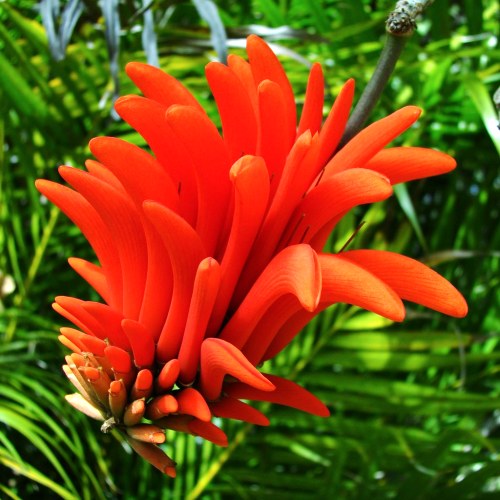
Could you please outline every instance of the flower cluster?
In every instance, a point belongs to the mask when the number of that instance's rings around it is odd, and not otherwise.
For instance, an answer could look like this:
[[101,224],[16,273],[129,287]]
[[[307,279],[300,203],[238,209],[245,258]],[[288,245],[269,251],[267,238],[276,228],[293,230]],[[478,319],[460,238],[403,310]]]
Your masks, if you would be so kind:
[[38,190],[63,210],[82,231],[95,252],[99,265],[77,258],[69,259],[70,266],[98,292],[104,302],[85,301],[70,297],[57,297],[53,308],[77,327],[61,329],[60,341],[72,351],[63,370],[78,392],[66,397],[71,404],[89,416],[104,421],[103,430],[120,429],[134,449],[162,471],[175,476],[175,464],[162,450],[166,429],[190,433],[223,445],[228,444],[224,432],[210,421],[214,416],[268,425],[266,416],[242,400],[266,401],[286,405],[323,417],[329,414],[327,407],[308,391],[289,380],[261,372],[256,367],[280,353],[311,318],[330,305],[341,302],[355,305],[400,322],[405,314],[402,298],[462,318],[468,310],[463,297],[444,278],[415,260],[387,251],[355,250],[332,254],[322,252],[325,242],[341,218],[353,207],[389,198],[394,184],[439,174],[453,170],[455,161],[441,152],[421,148],[385,146],[417,120],[420,110],[408,106],[364,129],[342,148],[338,149],[352,103],[354,82],[346,82],[323,123],[324,81],[320,64],[311,67],[303,110],[297,127],[296,106],[291,86],[281,64],[265,42],[251,35],[247,44],[248,61],[232,54],[225,65],[211,61],[206,68],[206,77],[217,104],[222,125],[222,135],[192,95],[178,81],[154,67],[132,62],[125,70],[145,96],[125,96],[116,102],[117,113],[146,139],[154,155],[118,138],[98,137],[89,143],[96,160],[88,160],[85,171],[63,165],[58,172],[71,187],[44,180],[37,181]]

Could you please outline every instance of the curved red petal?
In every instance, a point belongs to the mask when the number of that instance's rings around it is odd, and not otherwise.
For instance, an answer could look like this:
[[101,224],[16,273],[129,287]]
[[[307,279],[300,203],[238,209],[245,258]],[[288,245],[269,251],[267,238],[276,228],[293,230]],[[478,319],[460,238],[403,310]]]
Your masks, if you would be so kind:
[[169,390],[173,387],[177,380],[180,372],[180,365],[178,359],[170,359],[162,368],[156,379],[157,389],[158,393],[165,392]]
[[379,172],[389,178],[393,185],[399,183],[439,175],[452,171],[456,166],[456,161],[450,156],[444,153],[430,149],[414,147],[395,147],[381,150],[364,165],[364,168],[373,170]]
[[177,104],[193,106],[203,111],[203,109],[189,91],[175,78],[156,67],[147,64],[135,62],[126,64],[125,69],[128,76],[143,93],[147,97],[161,104],[167,108],[172,105]]
[[101,267],[94,264],[83,259],[73,257],[68,259],[68,262],[72,269],[80,275],[107,303],[111,302],[110,292],[106,276]]
[[212,442],[217,445],[224,447],[228,445],[228,440],[226,434],[217,426],[210,422],[205,422],[197,419],[193,419],[193,420],[187,423],[188,427],[191,433],[202,438]]
[[206,255],[203,245],[197,233],[185,220],[167,208],[154,202],[145,201],[144,210],[146,215],[156,228],[164,244],[170,258],[173,274],[173,288],[172,299],[168,315],[157,344],[157,357],[159,362],[166,362],[173,358],[177,358],[182,339],[193,289],[194,280],[199,263]]
[[104,326],[89,313],[86,308],[87,303],[83,300],[71,297],[61,296],[57,296],[53,305],[54,310],[73,323],[86,333],[97,337],[103,339],[105,338],[105,324]]
[[101,216],[111,236],[116,243],[117,253],[119,257],[122,271],[123,285],[123,311],[125,316],[135,319],[139,317],[140,308],[142,303],[147,267],[147,250],[144,232],[139,215],[129,197],[102,181],[82,171],[69,167],[60,167],[59,171],[63,177],[88,200]]
[[111,170],[125,188],[128,194],[140,209],[145,199],[156,201],[176,211],[178,210],[179,200],[177,187],[169,176],[155,158],[139,147],[117,138],[109,137],[98,137],[90,140],[89,147],[96,158]]
[[209,338],[203,342],[201,350],[200,375],[200,386],[202,394],[209,400],[215,400],[220,396],[225,375],[231,375],[246,384],[264,391],[272,391],[274,387],[245,357],[238,349],[231,344],[223,340],[216,338]]
[[123,331],[127,337],[131,346],[136,367],[141,368],[152,366],[155,358],[155,343],[152,335],[143,325],[136,321],[129,319],[122,319],[121,326]]
[[259,320],[276,300],[287,294],[293,294],[304,309],[311,311],[315,309],[319,301],[321,289],[321,271],[316,253],[307,245],[296,245],[284,249],[275,257],[265,269],[220,334],[220,338],[240,348],[245,344]]
[[229,171],[230,163],[228,151],[217,129],[207,116],[194,108],[186,106],[173,106],[168,110],[166,115],[167,121],[174,131],[179,141],[184,144],[188,155],[192,158],[198,185],[198,217],[196,223],[196,229],[205,246],[208,254],[213,255],[219,241],[225,220],[230,191]]
[[108,339],[111,344],[126,350],[130,350],[130,344],[122,329],[121,324],[124,315],[102,303],[92,302],[83,302],[83,308],[94,320],[100,327],[100,329],[98,337],[104,340]]
[[155,444],[145,442],[134,439],[130,436],[126,436],[127,441],[134,450],[147,461],[152,465],[163,473],[172,477],[175,477],[175,462],[163,452],[164,451]]
[[336,153],[326,166],[324,174],[320,182],[324,181],[334,174],[350,168],[361,168],[377,153],[389,143],[413,124],[420,117],[421,110],[414,106],[407,106],[368,126],[351,139],[341,150]]
[[85,166],[89,174],[97,179],[99,179],[113,188],[127,195],[127,192],[119,179],[108,169],[101,163],[94,160],[89,159],[85,161]]
[[305,98],[297,133],[297,138],[308,130],[313,136],[321,127],[323,113],[324,95],[324,90],[325,84],[321,65],[315,62],[311,68],[307,85]]
[[344,258],[361,266],[371,272],[390,286],[403,299],[423,305],[429,308],[451,316],[460,318],[466,316],[468,309],[466,301],[451,283],[427,266],[411,258],[391,252],[374,250],[355,250],[343,253]]
[[[283,244],[296,244],[300,242],[308,243],[314,240],[314,248],[319,251],[324,245],[324,241],[318,242],[314,239],[317,234],[331,233],[339,217],[358,205],[376,202],[388,198],[393,193],[392,188],[387,178],[376,172],[365,169],[351,169],[332,176],[326,181],[319,184],[307,194],[297,208],[293,217],[291,217],[287,228],[283,235]],[[326,225],[326,230],[321,232]]]
[[327,407],[318,398],[302,387],[291,381],[274,375],[266,374],[266,377],[275,385],[276,389],[271,392],[267,392],[239,383],[225,384],[224,391],[230,396],[240,399],[244,399],[260,401],[265,401],[295,408],[314,415],[324,417],[328,417],[330,413]]
[[269,179],[265,163],[261,157],[244,156],[231,167],[230,175],[234,188],[234,210],[233,219],[228,241],[221,263],[221,284],[208,330],[208,335],[215,335],[223,320],[235,288],[243,268],[248,263],[247,259],[260,227],[268,204],[269,192]]
[[[251,363],[257,366],[261,361],[268,348],[273,342],[275,337],[283,326],[291,318],[300,311],[304,311],[301,305],[291,294],[281,297],[271,305],[259,321],[249,338],[242,349],[243,353]],[[308,317],[312,316],[316,313],[308,313]]]
[[126,373],[130,372],[133,368],[132,359],[130,355],[127,351],[116,346],[108,346],[105,350],[105,355],[110,362],[114,371],[118,373]]
[[230,154],[231,161],[235,161],[242,156],[255,154],[257,143],[257,118],[249,95],[245,87],[239,78],[229,67],[217,62],[210,62],[205,69],[207,80],[216,101],[221,119],[224,139]]
[[292,145],[295,138],[297,121],[296,116],[296,108],[293,90],[286,74],[281,64],[276,56],[264,40],[255,35],[250,35],[247,39],[247,52],[253,76],[257,86],[264,80],[269,80],[279,85],[284,99],[286,112],[285,120],[281,125],[288,149]]
[[82,195],[69,188],[50,181],[38,180],[35,183],[38,190],[65,213],[80,229],[96,254],[107,280],[109,292],[109,302],[113,307],[121,308],[123,303],[123,296],[122,279],[120,261],[116,259],[117,249],[109,230],[96,210]]
[[317,154],[317,141],[311,140],[310,132],[305,132],[295,143],[286,161],[281,179],[274,196],[270,201],[270,206],[257,237],[251,253],[238,284],[233,301],[233,305],[238,304],[275,253],[278,242],[295,207],[309,186],[309,184],[316,174]]
[[287,322],[283,324],[270,343],[266,351],[259,360],[261,362],[272,358],[288,345],[310,320],[322,310],[335,303],[346,303],[358,306],[386,317],[395,321],[403,321],[405,313],[404,306],[399,297],[392,288],[379,278],[362,267],[351,262],[344,258],[344,254],[336,255],[328,255],[324,254],[319,256],[322,275],[322,289],[320,303],[317,309],[312,312],[301,310],[295,313]]
[[341,139],[345,129],[354,97],[354,91],[355,87],[354,80],[351,79],[346,82],[342,88],[334,102],[327,118],[321,129],[319,136],[320,148],[319,163],[322,167],[332,155],[337,147]]
[[210,421],[212,414],[203,396],[195,388],[186,388],[177,393],[176,396],[178,403],[178,413],[181,414],[191,415],[200,420],[206,422]]
[[210,257],[208,257],[199,264],[194,281],[193,291],[178,357],[180,368],[180,381],[186,385],[190,384],[195,378],[198,368],[201,346],[205,336],[207,327],[219,289],[221,277],[221,269],[217,261]]
[[212,412],[216,417],[223,418],[233,419],[242,421],[257,425],[268,426],[270,422],[266,416],[258,410],[243,402],[231,397],[225,396],[220,400],[209,404],[210,408]]
[[198,199],[198,189],[195,170],[191,159],[183,143],[178,138],[168,123],[166,117],[167,108],[152,100],[136,96],[127,96],[118,99],[114,105],[120,116],[143,136],[151,148],[157,159],[169,175],[177,189],[179,196],[179,214],[185,218],[190,224],[194,225],[197,217]]

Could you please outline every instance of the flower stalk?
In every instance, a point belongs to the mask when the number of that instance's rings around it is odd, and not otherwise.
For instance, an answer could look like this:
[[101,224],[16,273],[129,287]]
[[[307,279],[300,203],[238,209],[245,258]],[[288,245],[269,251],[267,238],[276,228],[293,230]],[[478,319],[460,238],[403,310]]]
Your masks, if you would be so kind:
[[419,1],[400,0],[396,4],[394,10],[390,13],[386,22],[386,36],[385,43],[373,74],[362,94],[350,117],[339,147],[342,147],[360,131],[377,103],[402,53],[407,41],[416,28],[416,18],[435,0]]

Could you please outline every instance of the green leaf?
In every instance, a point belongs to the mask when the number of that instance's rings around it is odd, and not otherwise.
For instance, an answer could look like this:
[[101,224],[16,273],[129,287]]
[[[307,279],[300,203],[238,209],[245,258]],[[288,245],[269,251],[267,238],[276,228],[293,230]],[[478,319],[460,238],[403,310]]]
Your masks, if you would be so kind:
[[476,109],[480,116],[488,133],[496,148],[499,155],[500,155],[500,140],[499,117],[497,112],[496,114],[491,98],[485,85],[478,77],[472,74],[468,74],[464,79],[464,84],[471,99],[474,104]]

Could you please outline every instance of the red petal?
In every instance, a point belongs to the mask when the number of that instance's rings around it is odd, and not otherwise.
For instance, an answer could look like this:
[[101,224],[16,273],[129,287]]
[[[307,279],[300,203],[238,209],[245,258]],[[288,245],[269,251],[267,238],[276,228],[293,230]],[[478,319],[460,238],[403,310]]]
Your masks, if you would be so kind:
[[133,368],[132,361],[130,354],[126,351],[118,347],[114,346],[108,346],[105,350],[105,355],[110,362],[114,371],[120,373],[126,373],[130,372]]
[[178,402],[178,413],[183,414],[191,415],[202,421],[209,422],[211,418],[211,412],[203,396],[196,390],[192,388],[187,388],[175,394]]
[[[103,137],[94,139],[90,143],[90,147],[93,153],[114,172],[124,185],[140,212],[142,212],[142,203],[146,200],[156,201],[175,211],[179,211],[179,199],[177,188],[157,160],[137,146],[115,138]],[[163,245],[157,233],[148,222],[143,221],[147,244],[147,261],[148,265],[146,281],[141,310],[139,318],[141,323],[148,327],[157,341],[166,319],[171,298],[171,268],[169,260],[165,258]]]
[[257,122],[255,112],[249,95],[244,85],[234,72],[226,66],[217,62],[210,62],[205,69],[208,82],[217,104],[222,123],[224,140],[230,153],[231,161],[235,161],[242,156],[255,154],[257,142]]
[[[78,330],[72,328],[62,327],[60,331],[65,341],[60,338],[58,339],[67,347],[68,347],[77,353],[81,353],[81,351],[87,351],[85,344],[81,341],[83,337],[87,337],[96,338],[85,334]],[[64,342],[67,340],[74,345],[76,349],[74,349]]]
[[92,159],[85,160],[85,166],[89,174],[93,177],[103,182],[113,188],[119,191],[123,194],[126,194],[124,187],[116,176],[102,164]]
[[107,302],[110,303],[110,297],[108,283],[105,275],[101,267],[82,259],[72,257],[68,259],[69,264],[73,269],[76,272],[84,279],[88,282],[91,287],[95,289],[98,294]]
[[69,188],[53,182],[38,179],[35,183],[38,190],[63,211],[80,229],[92,247],[101,265],[107,281],[109,289],[108,295],[110,305],[121,309],[123,298],[121,268],[117,255],[117,249],[108,229],[99,214],[83,196]]
[[230,175],[234,188],[234,212],[231,230],[226,248],[221,263],[221,285],[208,330],[209,335],[215,335],[223,320],[236,285],[258,232],[268,204],[269,188],[269,179],[265,163],[260,157],[245,156],[235,163],[231,169]]
[[297,245],[286,248],[278,254],[264,270],[239,307],[222,331],[220,338],[240,348],[245,344],[258,322],[274,302],[281,297],[288,294],[293,294],[298,300],[302,307],[310,311],[315,309],[319,300],[321,289],[321,272],[316,253],[307,245]]
[[321,182],[327,179],[332,175],[341,171],[351,168],[363,168],[366,162],[370,159],[390,142],[412,125],[418,118],[421,112],[420,109],[414,106],[407,106],[376,122],[370,125],[359,133],[352,139],[339,151],[334,156],[326,166]]
[[[146,415],[148,419],[152,420],[156,420],[163,419],[167,416],[178,411],[178,404],[177,400],[172,394],[167,394],[156,397],[150,402],[148,404]],[[157,426],[161,423],[156,422]]]
[[99,137],[91,140],[89,146],[91,151],[105,166],[111,170],[124,186],[127,192],[140,209],[145,199],[156,201],[174,210],[178,210],[179,199],[176,185],[155,158],[137,146],[117,138],[107,137]]
[[58,338],[61,344],[75,353],[80,354],[82,353],[82,350],[76,343],[72,341],[67,337],[63,335],[58,336]]
[[122,328],[130,343],[133,352],[134,362],[137,368],[149,367],[153,365],[155,356],[155,343],[152,335],[143,325],[136,321],[129,319],[123,319],[121,323]]
[[304,104],[297,132],[297,138],[308,129],[313,136],[321,127],[323,113],[324,93],[324,79],[321,65],[318,63],[314,63],[310,71],[306,92]]
[[379,172],[388,177],[393,185],[399,183],[438,175],[452,171],[456,166],[455,160],[447,154],[430,149],[413,147],[395,147],[393,148],[384,149],[379,152],[365,164],[364,168],[373,170]]
[[98,336],[104,340],[109,339],[110,343],[125,350],[130,350],[130,344],[121,327],[121,322],[123,319],[123,315],[115,310],[104,304],[93,302],[84,302],[83,306],[85,310],[100,326],[101,330]]
[[177,380],[180,372],[180,367],[178,359],[172,359],[164,365],[156,379],[157,385],[157,393],[165,392],[171,389]]
[[156,445],[151,443],[147,443],[134,439],[129,436],[125,436],[128,442],[135,451],[156,468],[162,472],[172,477],[175,477],[175,462]]
[[460,318],[466,316],[468,309],[466,301],[453,285],[433,270],[421,263],[405,256],[390,252],[373,250],[356,250],[343,253],[343,258],[356,263],[371,272],[390,286],[403,299],[420,304],[445,314]]
[[203,394],[208,400],[215,400],[220,396],[225,375],[230,375],[236,378],[245,384],[250,385],[264,391],[272,391],[274,387],[245,357],[237,348],[225,341],[217,338],[209,338],[202,343],[201,354],[200,386]]
[[277,333],[264,354],[259,361],[263,361],[272,358],[288,345],[310,320],[322,310],[335,303],[347,303],[361,307],[396,321],[402,321],[406,312],[401,301],[392,288],[379,278],[362,267],[353,263],[344,258],[345,254],[337,255],[319,255],[322,277],[322,289],[319,307],[313,312],[299,311],[285,323]]
[[264,414],[249,405],[231,397],[227,397],[227,396],[218,401],[209,404],[214,415],[218,417],[238,420],[261,426],[268,426],[270,422]]
[[[296,210],[294,216],[290,219],[287,229],[283,236],[282,245],[296,244],[302,242],[307,243],[313,241],[315,249],[319,250],[324,247],[325,241],[317,242],[314,238],[320,231],[331,233],[339,217],[349,210],[359,205],[380,201],[389,197],[392,193],[392,188],[387,178],[373,171],[364,169],[351,169],[330,177],[327,181],[321,183],[310,191],[302,201]],[[321,231],[326,225],[328,230]]]
[[122,270],[123,284],[123,311],[125,316],[138,319],[144,290],[147,265],[147,251],[144,233],[139,215],[128,197],[121,192],[84,172],[71,167],[60,167],[59,171],[62,176],[86,198],[99,213],[106,225],[112,238],[115,242]]
[[[261,362],[262,358],[266,352],[281,328],[292,317],[299,311],[304,311],[301,305],[293,295],[289,294],[280,298],[271,305],[257,324],[248,340],[241,350],[250,362],[256,366]],[[314,313],[309,313],[307,317],[311,317]]]
[[136,62],[131,62],[126,65],[125,69],[129,77],[142,92],[147,97],[161,104],[167,108],[175,104],[179,104],[193,106],[203,111],[203,109],[189,91],[175,78],[160,69],[150,65]]
[[265,80],[258,86],[259,107],[260,125],[256,155],[261,156],[265,161],[269,173],[271,190],[271,196],[276,191],[285,163],[285,161],[292,144],[287,139],[283,131],[283,126],[286,119],[286,103],[281,89],[279,85],[269,80]]
[[194,379],[197,373],[200,355],[201,345],[205,336],[208,323],[216,299],[220,284],[221,274],[221,270],[219,265],[215,259],[208,257],[202,261],[198,267],[194,283],[194,287],[181,346],[179,351],[180,377],[181,382],[186,385],[190,384]]
[[221,429],[210,422],[206,422],[196,419],[194,419],[188,423],[188,427],[190,431],[194,434],[214,443],[219,446],[223,446],[224,447],[228,445],[228,441],[226,435]]
[[99,338],[92,336],[83,334],[83,335],[80,339],[84,346],[84,351],[92,353],[96,356],[101,357],[105,355],[105,350],[107,347],[107,343]]
[[345,252],[339,255],[319,255],[321,267],[323,283],[321,302],[329,305],[338,302],[353,304],[381,315],[395,321],[403,321],[405,312],[403,305],[390,286],[376,275],[366,271],[364,267],[356,264],[347,259]]
[[145,213],[154,225],[162,239],[170,258],[173,274],[173,293],[168,316],[159,338],[157,346],[157,357],[160,362],[166,362],[173,358],[177,358],[182,339],[192,294],[195,275],[199,264],[206,255],[199,237],[192,227],[183,219],[167,208],[154,202],[144,202],[144,209]]
[[256,117],[259,118],[259,111],[257,90],[257,86],[255,82],[250,64],[243,58],[235,54],[228,54],[227,63],[229,67],[242,83],[249,97]]
[[247,53],[254,78],[257,86],[264,80],[269,80],[279,85],[283,95],[285,103],[286,114],[284,122],[281,124],[288,148],[292,146],[296,133],[296,109],[295,100],[292,88],[287,76],[281,64],[269,46],[260,38],[254,35],[250,35],[247,39]]
[[230,191],[229,173],[230,163],[228,151],[217,129],[207,116],[194,108],[185,106],[173,106],[166,113],[167,122],[175,132],[180,142],[184,144],[193,163],[197,180],[198,192],[198,216],[196,224],[196,229],[205,246],[208,254],[213,255],[221,234],[225,220]]
[[265,374],[277,388],[271,392],[262,391],[253,387],[249,387],[239,383],[226,384],[224,390],[228,395],[240,399],[244,399],[270,402],[295,408],[308,413],[322,417],[326,417],[330,415],[328,408],[315,396],[305,389],[291,381],[277,376]]
[[136,96],[127,96],[118,99],[115,106],[120,116],[143,136],[151,148],[159,162],[168,173],[179,193],[179,213],[193,226],[197,216],[198,198],[198,191],[194,167],[185,147],[180,141],[167,122],[165,115],[166,111],[165,107],[151,100]]
[[53,307],[57,312],[67,319],[72,322],[87,334],[96,336],[101,339],[105,339],[105,332],[102,324],[91,315],[85,308],[86,302],[73,297],[57,296]]
[[354,80],[348,80],[343,87],[337,97],[326,120],[321,129],[319,138],[320,142],[320,154],[318,162],[322,167],[332,155],[337,147],[344,132],[351,108],[354,95]]
[[130,399],[133,400],[142,399],[147,400],[152,393],[153,389],[153,377],[152,372],[148,369],[141,369],[137,374],[137,375],[132,388],[130,392]]
[[282,177],[254,246],[237,288],[235,302],[239,302],[276,252],[276,248],[288,221],[295,208],[316,175],[317,161],[317,140],[311,141],[310,133],[306,132],[296,141],[287,159]]

